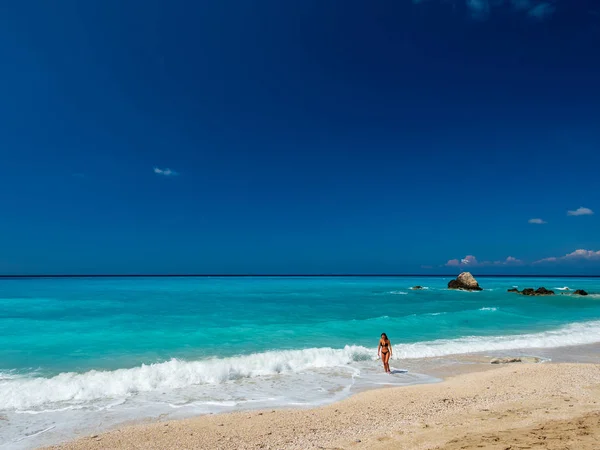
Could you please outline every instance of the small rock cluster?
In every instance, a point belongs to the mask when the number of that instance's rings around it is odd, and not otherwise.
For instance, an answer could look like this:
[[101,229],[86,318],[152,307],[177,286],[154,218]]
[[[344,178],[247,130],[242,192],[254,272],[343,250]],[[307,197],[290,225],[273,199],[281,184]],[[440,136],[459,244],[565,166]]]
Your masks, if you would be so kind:
[[[515,288],[508,289],[507,292],[517,293],[521,295],[530,296],[548,296],[555,295],[554,291],[546,289],[545,287],[539,287],[538,289],[526,288],[521,291]],[[585,296],[589,294],[584,290],[579,289],[579,290],[574,291],[573,295],[578,295]]]
[[508,292],[512,292],[527,296],[544,296],[555,295],[554,291],[546,289],[545,287],[541,287],[537,289],[530,288],[526,288],[521,291],[515,288],[509,289],[508,288]]

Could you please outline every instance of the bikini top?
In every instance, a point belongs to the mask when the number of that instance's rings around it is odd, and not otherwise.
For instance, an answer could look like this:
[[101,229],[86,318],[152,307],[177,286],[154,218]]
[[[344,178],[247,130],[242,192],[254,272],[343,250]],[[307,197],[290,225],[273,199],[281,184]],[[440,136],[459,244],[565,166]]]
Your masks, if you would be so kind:
[[381,345],[382,347],[386,347],[386,349],[389,345],[389,341],[384,341]]

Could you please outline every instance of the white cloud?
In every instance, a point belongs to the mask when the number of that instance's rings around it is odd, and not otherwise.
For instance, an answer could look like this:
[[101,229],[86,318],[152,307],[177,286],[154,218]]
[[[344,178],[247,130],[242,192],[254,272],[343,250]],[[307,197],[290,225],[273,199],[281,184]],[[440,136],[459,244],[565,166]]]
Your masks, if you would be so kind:
[[162,169],[155,167],[153,170],[155,174],[166,176],[177,176],[178,174],[177,172],[173,170],[168,168]]
[[511,256],[508,256],[505,261],[501,262],[502,264],[509,265],[518,265],[523,264],[523,261]]
[[484,262],[480,264],[483,265],[504,266],[510,265],[514,266],[516,265],[520,265],[524,264],[522,260],[516,258],[511,256],[510,256],[503,260],[491,262]]
[[534,264],[538,264],[545,263],[555,262],[559,259],[556,257],[547,257],[549,258],[544,258],[540,260],[534,261],[533,265]]
[[478,262],[475,256],[471,255],[467,255],[466,257],[459,260],[460,259],[452,259],[448,261],[445,265],[450,267],[467,266],[477,266]]
[[467,255],[465,258],[461,259],[461,264],[465,264],[476,265],[478,264],[478,262],[475,256],[471,255]]
[[520,265],[524,264],[523,261],[511,256],[507,257],[505,260],[495,261],[478,261],[476,257],[472,255],[468,255],[464,258],[460,259],[452,259],[447,262],[444,266],[451,267],[477,267],[492,266],[515,265]]
[[590,250],[578,249],[566,255],[559,257],[552,257],[544,258],[540,260],[534,262],[534,264],[547,263],[567,262],[572,261],[600,261],[600,251],[594,251]]
[[587,259],[600,259],[600,251],[595,251],[579,249],[571,253],[568,254],[563,258],[568,259],[576,259],[580,258]]
[[533,224],[546,224],[547,222],[540,218],[533,218],[529,220],[528,223]]
[[581,207],[575,210],[569,210],[567,213],[568,216],[576,216],[589,215],[593,215],[594,213],[591,209],[583,207]]

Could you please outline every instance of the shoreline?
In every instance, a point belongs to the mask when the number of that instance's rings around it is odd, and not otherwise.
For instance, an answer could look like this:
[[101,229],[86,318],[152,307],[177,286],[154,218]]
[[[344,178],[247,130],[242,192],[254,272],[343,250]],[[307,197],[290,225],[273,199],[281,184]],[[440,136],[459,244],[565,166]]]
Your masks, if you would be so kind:
[[[520,435],[519,439],[539,438],[538,424],[545,424],[543,435],[552,436],[556,428],[556,439],[568,437],[571,429],[580,430],[568,439],[577,439],[579,449],[600,448],[600,418],[600,368],[600,364],[586,363],[551,362],[540,364],[516,363],[504,365],[493,365],[481,361],[481,355],[462,355],[472,361],[453,374],[451,369],[445,374],[449,377],[439,383],[370,389],[359,392],[341,401],[311,409],[289,409],[251,410],[198,416],[186,419],[122,424],[106,432],[45,448],[59,450],[154,448],[158,449],[179,448],[235,449],[240,448],[372,448],[376,449],[399,448],[463,448],[458,443],[471,442],[475,448],[487,439],[491,448],[508,448],[497,446]],[[590,440],[592,446],[586,446],[585,439]]]

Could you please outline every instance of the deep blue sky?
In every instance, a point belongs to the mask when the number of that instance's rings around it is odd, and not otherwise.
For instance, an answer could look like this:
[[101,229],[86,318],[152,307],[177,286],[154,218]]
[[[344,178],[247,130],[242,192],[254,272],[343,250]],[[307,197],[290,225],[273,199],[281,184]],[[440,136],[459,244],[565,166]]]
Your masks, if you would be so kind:
[[[0,273],[326,273],[453,272],[460,268],[444,266],[448,260],[476,256],[476,272],[553,273],[600,273],[600,253],[563,257],[576,250],[600,251],[600,8],[595,1],[484,0],[296,1],[104,1],[6,2],[0,8],[0,56],[2,63],[0,122],[2,173],[0,180]],[[581,206],[597,213],[569,217]],[[509,256],[522,260],[523,264],[498,264]],[[532,262],[551,256],[558,260],[536,264]],[[529,219],[542,219],[546,224],[529,224]]]

